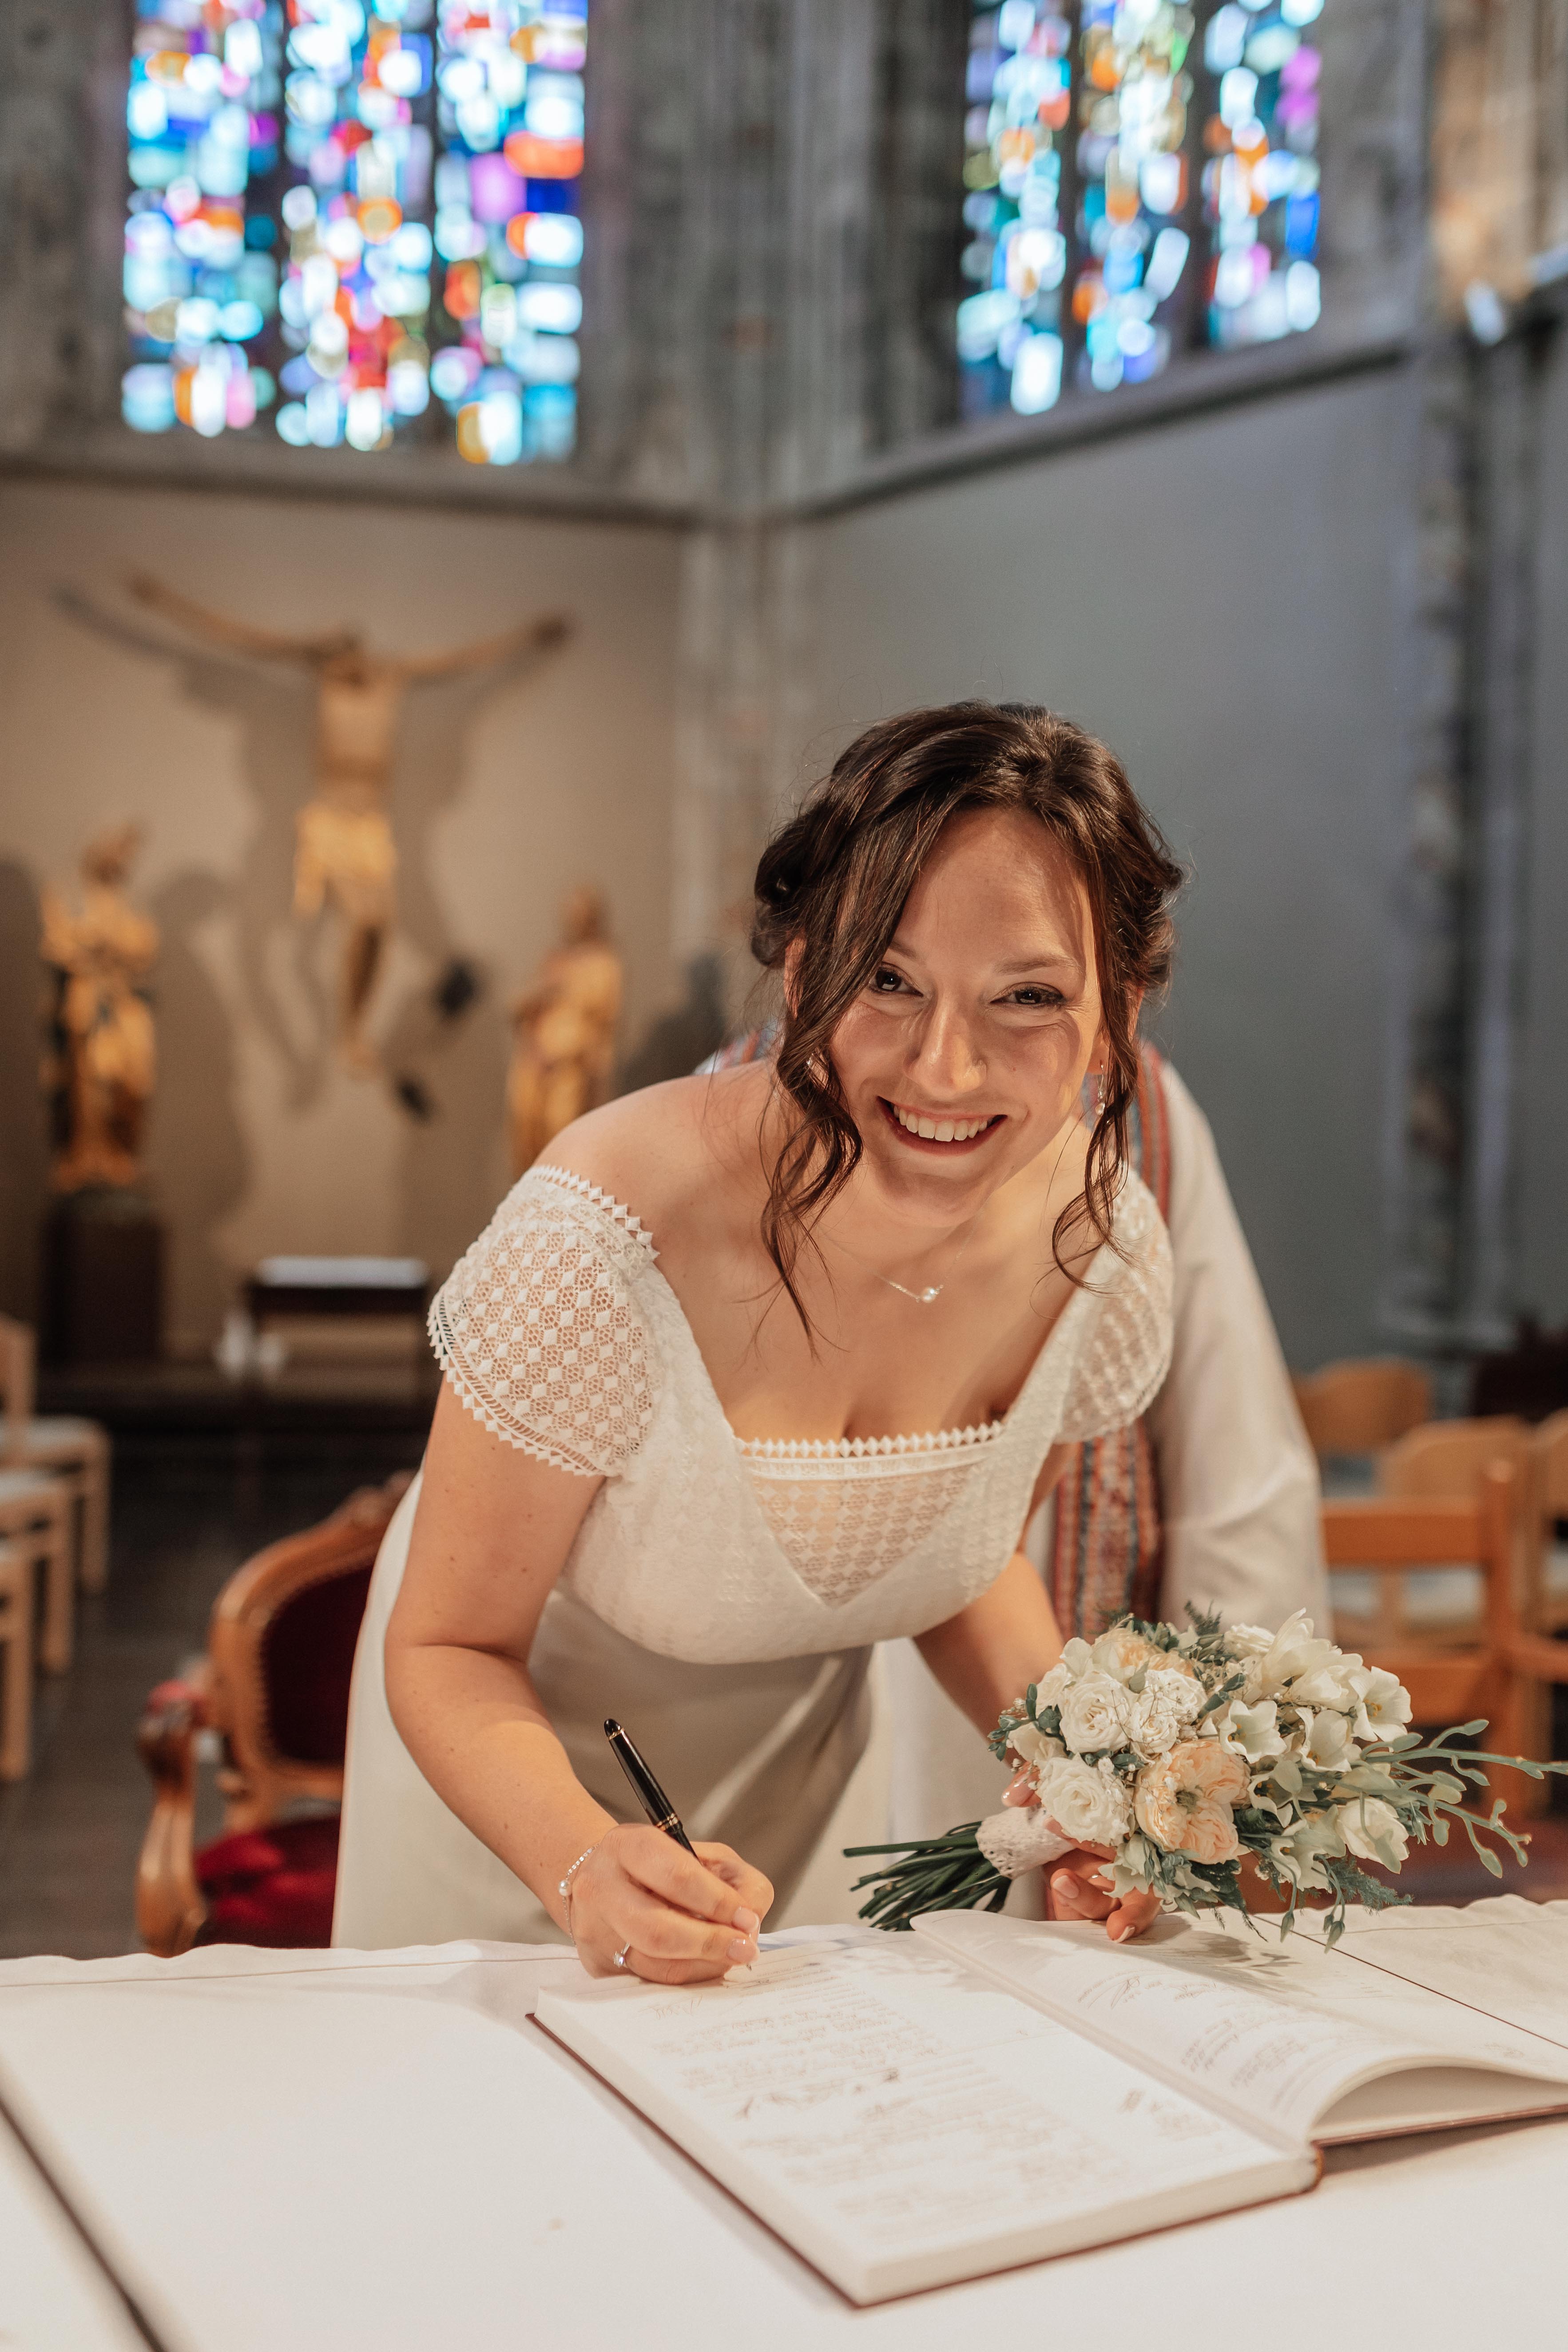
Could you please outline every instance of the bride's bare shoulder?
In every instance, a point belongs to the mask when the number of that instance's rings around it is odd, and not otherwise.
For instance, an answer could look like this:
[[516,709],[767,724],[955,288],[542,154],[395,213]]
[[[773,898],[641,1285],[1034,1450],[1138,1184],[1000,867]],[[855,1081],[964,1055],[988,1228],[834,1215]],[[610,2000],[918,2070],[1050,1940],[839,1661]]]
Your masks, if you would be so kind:
[[771,1091],[765,1067],[752,1064],[710,1076],[682,1077],[626,1095],[583,1117],[552,1139],[541,1159],[595,1185],[636,1215],[655,1234],[686,1213],[695,1202],[757,1181],[757,1132]]

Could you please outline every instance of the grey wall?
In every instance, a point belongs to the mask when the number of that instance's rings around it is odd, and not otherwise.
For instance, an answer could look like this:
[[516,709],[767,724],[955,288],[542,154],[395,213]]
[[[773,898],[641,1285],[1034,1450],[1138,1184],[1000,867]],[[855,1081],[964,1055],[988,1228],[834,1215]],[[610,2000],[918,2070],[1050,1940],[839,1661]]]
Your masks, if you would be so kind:
[[1537,680],[1527,882],[1524,1033],[1519,1069],[1518,1115],[1521,1245],[1517,1302],[1558,1326],[1568,1320],[1568,330],[1560,330],[1545,389],[1542,441],[1542,474],[1539,531]]
[[826,761],[858,726],[898,708],[972,694],[1039,699],[1064,709],[1110,741],[1194,876],[1182,909],[1179,977],[1159,1030],[1209,1115],[1289,1356],[1300,1367],[1375,1346],[1388,887],[1403,797],[1394,685],[1399,384],[1371,376],[921,492],[818,526],[816,551],[816,690],[808,767]]

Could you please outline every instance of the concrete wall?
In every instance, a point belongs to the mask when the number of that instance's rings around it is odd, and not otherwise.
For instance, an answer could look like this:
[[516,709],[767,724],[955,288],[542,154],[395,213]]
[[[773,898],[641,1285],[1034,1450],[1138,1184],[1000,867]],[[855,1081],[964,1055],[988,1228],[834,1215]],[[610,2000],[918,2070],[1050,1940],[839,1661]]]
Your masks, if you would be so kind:
[[810,766],[823,764],[860,725],[899,708],[971,694],[1044,700],[1071,714],[1111,742],[1194,877],[1182,908],[1179,976],[1159,1030],[1208,1112],[1289,1356],[1300,1366],[1375,1347],[1387,898],[1402,793],[1395,704],[1398,387],[1377,377],[1304,393],[935,488],[820,525],[815,552],[816,696]]
[[[153,1173],[173,1237],[170,1337],[189,1347],[210,1338],[241,1271],[267,1252],[415,1252],[442,1270],[479,1228],[507,1181],[501,1120],[507,999],[552,940],[558,901],[580,879],[604,886],[627,965],[629,1044],[676,993],[668,959],[672,704],[679,546],[671,531],[194,493],[12,484],[0,490],[0,1284],[6,1305],[28,1310],[46,1167],[37,1094],[37,894],[43,880],[70,881],[82,844],[99,828],[133,816],[148,835],[134,890],[163,928],[157,990],[161,1069],[150,1147]],[[379,991],[376,1022],[389,1069],[419,1077],[438,1110],[420,1125],[384,1085],[337,1068],[329,1038],[335,936],[300,930],[289,912],[293,814],[310,785],[311,688],[289,667],[187,650],[129,601],[120,583],[140,566],[256,625],[302,632],[353,622],[377,649],[429,651],[479,637],[552,607],[576,619],[574,641],[536,667],[415,688],[405,710],[394,789],[401,866],[398,936]],[[428,1011],[428,982],[458,953],[479,962],[487,982],[478,1004],[445,1030]]]
[[1568,666],[1563,656],[1568,642],[1568,332],[1559,332],[1544,392],[1539,535],[1537,677],[1526,908],[1524,1023],[1518,1098],[1520,1255],[1517,1303],[1555,1328],[1568,1323]]

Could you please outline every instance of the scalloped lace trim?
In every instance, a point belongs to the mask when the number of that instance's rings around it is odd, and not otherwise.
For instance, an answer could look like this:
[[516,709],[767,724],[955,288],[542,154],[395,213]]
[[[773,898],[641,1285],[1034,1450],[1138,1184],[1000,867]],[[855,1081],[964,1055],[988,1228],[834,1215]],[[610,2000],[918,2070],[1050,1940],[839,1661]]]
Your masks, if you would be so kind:
[[595,1465],[531,1436],[514,1423],[504,1422],[462,1376],[443,1323],[437,1318],[438,1301],[431,1307],[427,1322],[428,1337],[443,1374],[464,1408],[489,1433],[510,1448],[570,1474],[594,1478],[607,1475]]
[[577,1195],[607,1213],[625,1229],[629,1237],[641,1243],[656,1260],[658,1254],[650,1234],[637,1216],[624,1204],[584,1178],[552,1163],[536,1162],[528,1172]]
[[733,1440],[737,1454],[745,1462],[771,1465],[799,1465],[895,1459],[931,1459],[990,1444],[1001,1435],[1005,1425],[1001,1419],[984,1424],[916,1435],[829,1441]]

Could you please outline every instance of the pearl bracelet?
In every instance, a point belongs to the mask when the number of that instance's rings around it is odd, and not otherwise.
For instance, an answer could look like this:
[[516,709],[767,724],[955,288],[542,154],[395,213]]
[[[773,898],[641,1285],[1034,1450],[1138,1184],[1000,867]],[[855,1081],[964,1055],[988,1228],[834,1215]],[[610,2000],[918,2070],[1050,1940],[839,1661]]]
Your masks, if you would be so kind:
[[576,1874],[596,1849],[596,1842],[582,1853],[572,1864],[558,1884],[558,1893],[563,1901],[565,1916],[564,1923],[569,1934],[573,1932],[571,1915],[574,1884]]

